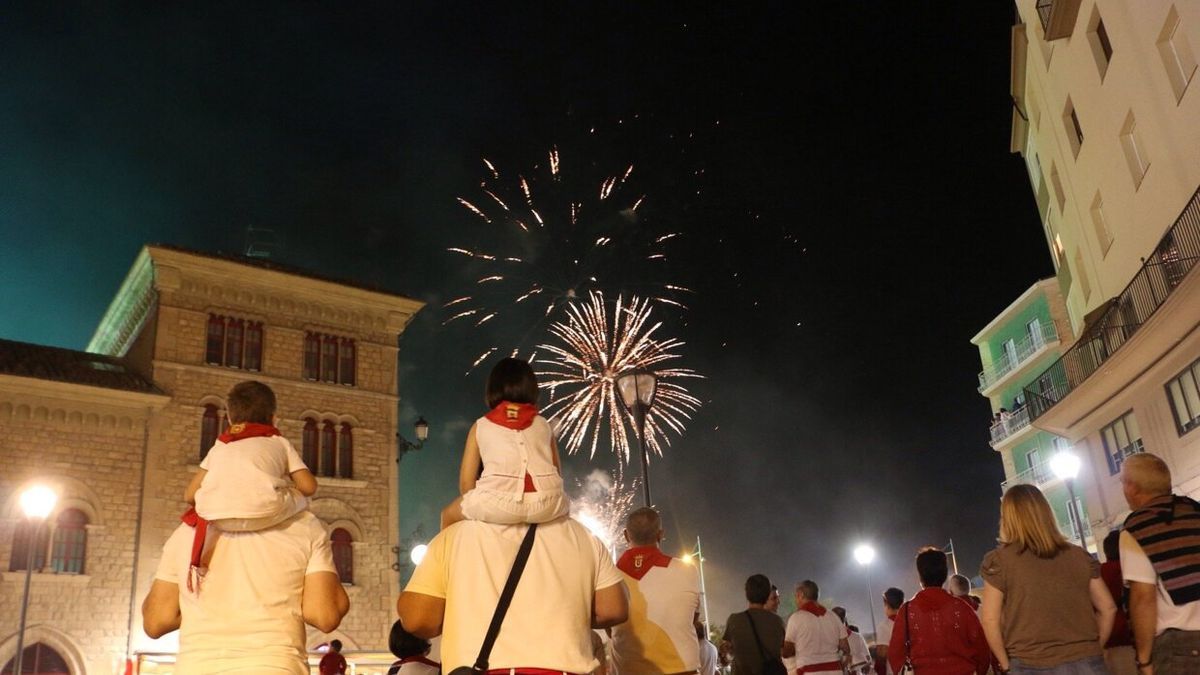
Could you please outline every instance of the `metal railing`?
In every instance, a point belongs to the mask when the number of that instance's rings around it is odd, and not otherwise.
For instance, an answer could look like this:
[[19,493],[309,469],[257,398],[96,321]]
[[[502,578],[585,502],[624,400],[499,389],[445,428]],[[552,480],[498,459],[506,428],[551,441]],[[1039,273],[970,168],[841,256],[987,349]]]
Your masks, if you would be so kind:
[[980,393],[989,388],[1047,346],[1048,343],[1058,341],[1058,336],[1053,322],[1039,324],[1039,333],[1027,334],[1025,338],[1015,345],[1015,358],[1007,352],[999,359],[983,370],[978,374],[979,388]]
[[1146,323],[1179,285],[1200,259],[1200,189],[1198,189],[1140,269],[1120,295],[1109,301],[1108,306],[1094,323],[1086,327],[1077,342],[1071,347],[1036,380],[1024,388],[1025,398],[1031,411],[1031,421],[1039,418],[1091,376]]
[[1041,463],[1031,467],[1008,480],[1001,483],[1001,490],[1003,494],[1011,486],[1019,484],[1031,484],[1039,487],[1057,478],[1048,463]]
[[991,446],[995,447],[1003,441],[1023,429],[1029,426],[1030,422],[1028,406],[1022,406],[1007,417],[994,423],[990,428]]

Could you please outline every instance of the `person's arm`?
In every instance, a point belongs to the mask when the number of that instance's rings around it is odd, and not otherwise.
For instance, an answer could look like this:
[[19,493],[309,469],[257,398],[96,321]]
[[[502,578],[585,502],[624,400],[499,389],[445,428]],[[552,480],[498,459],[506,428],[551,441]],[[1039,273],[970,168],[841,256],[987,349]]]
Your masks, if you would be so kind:
[[[1129,586],[1129,619],[1132,625],[1136,660],[1140,663],[1150,663],[1154,639],[1157,631],[1157,589],[1155,584],[1130,581]],[[1153,666],[1138,669],[1141,675],[1153,675]]]
[[628,591],[623,581],[594,591],[593,599],[592,628],[597,629],[609,628],[625,622],[628,618],[628,608],[629,602]]
[[329,633],[336,630],[349,608],[349,599],[336,573],[324,571],[307,574],[304,578],[304,586],[302,596],[302,616],[305,623],[325,633]]
[[195,505],[195,495],[201,485],[204,478],[207,473],[206,469],[201,468],[197,470],[196,474],[192,478],[185,491],[185,501],[190,504]]
[[303,496],[312,496],[317,491],[318,487],[317,481],[309,469],[306,468],[291,472],[290,477],[296,488]]
[[842,662],[844,666],[848,668],[851,664],[852,659],[851,659],[849,643],[847,638],[841,638],[839,641],[839,648],[842,654]]
[[150,637],[156,639],[179,628],[181,621],[181,615],[179,601],[179,588],[177,584],[167,582],[159,579],[155,579],[149,592],[144,600],[142,607],[144,632]]
[[901,672],[905,659],[908,655],[904,638],[907,627],[907,608],[903,605],[895,617],[889,644],[885,655],[893,673]]
[[441,634],[445,610],[445,599],[410,591],[404,591],[399,597],[397,603],[397,609],[401,623],[406,631],[424,639],[431,639]]
[[1010,666],[1001,628],[1002,609],[1004,598],[1004,593],[995,587],[985,580],[980,618],[985,638],[1001,670],[1007,671]]
[[479,477],[482,463],[480,452],[476,437],[476,426],[472,425],[468,433],[461,464],[459,482],[460,494],[464,494],[474,488]]
[[1111,634],[1116,613],[1116,605],[1102,577],[1091,578],[1089,585],[1089,590],[1092,604],[1096,612],[1095,618],[1099,633],[1099,643],[1102,649],[1107,642]]

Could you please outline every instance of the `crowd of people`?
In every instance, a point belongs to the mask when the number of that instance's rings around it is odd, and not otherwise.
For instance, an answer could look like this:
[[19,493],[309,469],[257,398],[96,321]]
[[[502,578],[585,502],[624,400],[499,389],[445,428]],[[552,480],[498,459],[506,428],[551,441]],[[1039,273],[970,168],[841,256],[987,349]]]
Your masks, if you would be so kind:
[[[808,578],[794,585],[796,609],[785,619],[778,614],[780,591],[764,574],[751,574],[744,584],[747,609],[729,615],[717,645],[711,642],[700,621],[701,591],[697,570],[660,550],[664,535],[660,513],[648,506],[629,513],[624,532],[629,547],[615,563],[605,545],[565,512],[558,456],[549,427],[536,411],[537,381],[527,363],[505,358],[491,373],[485,394],[489,411],[470,428],[460,476],[461,496],[443,511],[443,526],[399,598],[389,646],[398,659],[388,674],[629,675],[765,675],[829,673],[852,675],[999,675],[1200,674],[1200,503],[1173,495],[1168,465],[1151,453],[1126,458],[1120,477],[1131,514],[1104,542],[1104,564],[1063,536],[1044,494],[1031,484],[1010,487],[1000,503],[999,546],[982,559],[980,593],[972,596],[970,579],[949,573],[946,554],[938,548],[922,549],[914,559],[920,589],[912,595],[890,587],[879,598],[885,618],[876,630],[873,650],[842,608],[822,605],[818,582]],[[308,673],[304,625],[332,633],[350,608],[335,573],[327,533],[306,505],[316,486],[294,450],[272,425],[276,400],[265,384],[241,383],[227,397],[231,427],[218,440],[185,496],[196,503],[168,542],[143,610],[145,632],[153,638],[181,629],[177,673]],[[346,662],[336,640],[320,664],[322,675],[345,672]],[[440,636],[440,663],[430,658],[430,639]]]

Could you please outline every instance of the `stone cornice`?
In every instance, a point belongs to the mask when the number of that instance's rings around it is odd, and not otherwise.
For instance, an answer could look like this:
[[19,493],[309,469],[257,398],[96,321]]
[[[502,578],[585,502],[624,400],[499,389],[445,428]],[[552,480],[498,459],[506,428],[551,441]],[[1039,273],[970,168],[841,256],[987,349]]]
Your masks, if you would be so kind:
[[0,396],[19,400],[35,396],[57,400],[100,405],[120,408],[160,410],[171,400],[168,395],[120,390],[82,384],[0,374]]
[[[316,394],[348,395],[354,397],[368,398],[391,403],[399,403],[399,396],[353,387],[279,377],[255,371],[254,378],[270,385],[281,385],[304,388]],[[169,361],[154,360],[154,368],[172,369],[199,374],[221,374],[244,380],[248,371],[224,368],[216,366],[186,364]]]
[[154,271],[151,259],[144,248],[135,260],[120,288],[107,309],[85,351],[123,357],[150,314],[155,298],[153,283]]

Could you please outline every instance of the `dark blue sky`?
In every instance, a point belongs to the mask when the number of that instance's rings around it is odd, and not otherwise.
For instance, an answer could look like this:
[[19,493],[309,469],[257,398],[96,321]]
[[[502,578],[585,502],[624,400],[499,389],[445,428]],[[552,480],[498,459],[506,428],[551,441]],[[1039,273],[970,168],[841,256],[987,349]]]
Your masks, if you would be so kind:
[[[314,3],[154,5],[127,13],[86,3],[5,9],[0,36],[0,337],[81,349],[142,243],[161,242],[213,251],[240,252],[248,225],[273,229],[282,238],[281,262],[381,285],[431,302],[402,340],[403,419],[423,414],[436,428],[428,446],[404,460],[405,527],[435,528],[434,514],[453,493],[465,425],[481,413],[482,373],[463,376],[482,336],[442,324],[437,305],[467,285],[468,270],[444,248],[476,242],[480,225],[454,199],[477,189],[483,155],[511,168],[533,166],[557,143],[566,163],[636,164],[650,220],[686,234],[671,256],[670,276],[698,290],[690,311],[670,328],[686,343],[686,363],[709,377],[693,389],[706,402],[690,429],[652,469],[673,552],[698,534],[706,541],[711,608],[717,620],[739,605],[744,577],[764,571],[783,588],[810,576],[866,625],[863,583],[849,552],[859,538],[874,540],[882,556],[875,586],[916,587],[910,562],[918,545],[954,540],[972,570],[994,539],[1002,468],[986,442],[989,411],[974,387],[979,360],[968,339],[1036,279],[1052,273],[1022,164],[1009,152],[1008,58],[1012,8],[1004,3],[826,3],[777,7],[555,4],[506,6],[355,4],[353,11]],[[566,472],[583,476],[594,464],[572,456]]]

